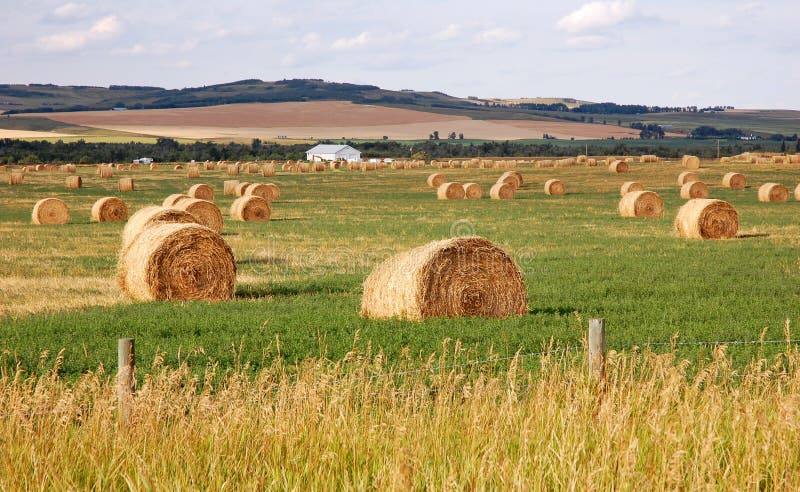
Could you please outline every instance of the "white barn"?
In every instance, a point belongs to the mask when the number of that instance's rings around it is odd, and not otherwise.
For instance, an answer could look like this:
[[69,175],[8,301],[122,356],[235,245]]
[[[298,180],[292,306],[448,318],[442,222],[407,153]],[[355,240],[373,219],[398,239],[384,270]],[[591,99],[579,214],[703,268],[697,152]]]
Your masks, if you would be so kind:
[[361,152],[348,145],[327,145],[321,144],[314,147],[306,152],[307,155],[306,160],[311,161],[332,161],[343,160],[349,162],[356,162],[361,161]]

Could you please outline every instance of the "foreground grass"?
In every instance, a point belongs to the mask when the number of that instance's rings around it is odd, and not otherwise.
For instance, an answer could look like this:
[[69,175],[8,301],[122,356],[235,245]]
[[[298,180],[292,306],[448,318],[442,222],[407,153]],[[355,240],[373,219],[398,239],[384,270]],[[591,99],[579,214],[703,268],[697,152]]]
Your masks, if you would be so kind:
[[535,373],[521,369],[521,360],[513,359],[503,371],[491,363],[476,365],[462,348],[446,344],[439,356],[419,361],[405,353],[394,372],[386,373],[386,355],[353,350],[338,362],[315,358],[294,366],[279,358],[253,375],[242,366],[225,369],[213,364],[198,376],[184,363],[176,368],[165,367],[160,356],[154,360],[130,405],[130,419],[119,422],[114,380],[101,370],[87,373],[71,384],[59,377],[59,364],[38,376],[3,371],[0,381],[0,488],[5,490],[68,489],[130,490],[221,489],[386,489],[641,490],[796,490],[800,485],[800,436],[797,427],[800,416],[800,354],[793,347],[771,359],[756,357],[740,372],[732,371],[733,360],[719,347],[707,363],[698,366],[671,353],[660,355],[648,352],[609,353],[606,384],[588,375],[580,353],[537,357]]

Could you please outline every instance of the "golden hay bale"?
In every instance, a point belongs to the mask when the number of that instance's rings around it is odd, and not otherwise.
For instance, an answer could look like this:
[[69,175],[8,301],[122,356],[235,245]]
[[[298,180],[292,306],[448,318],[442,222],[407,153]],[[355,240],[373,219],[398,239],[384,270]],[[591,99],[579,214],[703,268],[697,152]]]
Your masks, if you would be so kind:
[[246,164],[247,173],[252,174],[257,174],[260,172],[260,168],[258,164],[256,163],[252,163],[252,162]]
[[502,174],[498,179],[497,183],[502,183],[507,184],[513,188],[516,191],[520,186],[519,180],[516,176],[508,174]]
[[78,189],[82,187],[82,178],[77,175],[73,176],[68,176],[65,181],[65,185],[67,189]]
[[598,166],[599,163],[597,159],[593,158],[588,158],[586,161],[586,166],[589,167],[594,167]]
[[244,195],[248,187],[252,185],[252,183],[246,182],[239,182],[236,186],[234,190],[234,195],[237,197],[245,196]]
[[238,175],[239,173],[239,167],[237,164],[233,164],[228,166],[226,171],[228,175]]
[[540,168],[550,168],[554,167],[554,162],[551,160],[540,160],[535,163],[535,167]]
[[70,215],[68,206],[62,200],[54,198],[47,198],[38,201],[33,208],[32,217],[33,224],[44,225],[61,224],[65,224],[69,221]]
[[588,156],[584,155],[578,155],[576,159],[576,163],[581,164],[583,164],[587,162],[588,158]]
[[677,183],[682,186],[689,182],[696,181],[698,180],[698,174],[690,171],[681,172],[678,176]]
[[96,201],[93,205],[91,211],[91,220],[94,222],[103,222],[126,221],[128,218],[128,208],[124,201],[116,197],[105,197]]
[[708,198],[709,195],[708,186],[704,183],[700,181],[691,181],[686,183],[681,187],[680,194],[681,198],[686,199],[701,199]]
[[800,154],[794,154],[796,155],[787,156],[788,162],[792,164],[800,164]]
[[212,171],[215,170],[216,166],[216,163],[210,162],[205,162],[204,165],[204,170],[208,171]]
[[190,195],[180,194],[172,194],[165,198],[161,205],[164,207],[173,207],[179,202],[183,200],[191,199]]
[[466,183],[463,185],[464,195],[464,199],[478,199],[482,198],[483,192],[481,185],[477,183]]
[[547,195],[562,195],[566,194],[566,189],[564,184],[562,180],[556,179],[550,179],[545,182],[544,186],[544,190]]
[[[333,161],[329,163],[329,169],[332,171],[340,169],[340,163],[338,162]],[[392,165],[392,169],[396,169],[396,167],[394,167],[394,162]]]
[[658,162],[659,160],[657,156],[655,155],[641,155],[640,158],[640,163],[649,163]]
[[324,172],[327,168],[326,164],[322,162],[317,162],[313,163],[313,168],[314,172]]
[[621,197],[630,192],[637,191],[644,191],[644,187],[641,183],[633,181],[629,181],[624,183],[621,187],[620,193]]
[[429,175],[427,179],[427,183],[429,187],[436,188],[438,189],[442,184],[446,182],[446,178],[444,174],[440,173],[434,173]]
[[138,170],[138,167],[140,167],[136,164],[131,164],[129,167],[129,168],[131,171]]
[[724,175],[722,181],[722,185],[727,188],[734,189],[744,189],[746,186],[746,177],[742,174],[734,172],[729,172]]
[[254,195],[246,195],[236,199],[232,204],[230,211],[231,216],[234,220],[243,221],[269,221],[271,216],[271,211],[270,204],[267,200],[260,196]]
[[178,164],[179,165],[175,165],[173,169],[177,171],[179,170],[183,170],[185,168],[182,165]]
[[772,162],[776,164],[781,164],[786,163],[786,159],[785,156],[773,156],[772,158]]
[[199,220],[186,211],[158,206],[147,206],[134,213],[128,220],[124,228],[122,235],[122,245],[121,252],[124,253],[139,234],[151,226],[163,223],[192,223],[197,224]]
[[664,206],[663,201],[659,195],[651,191],[633,191],[623,195],[619,203],[619,212],[622,217],[649,218],[659,218],[663,217],[664,211]]
[[680,208],[676,218],[675,225],[680,237],[694,239],[726,239],[735,237],[738,231],[739,222],[737,213],[733,206],[721,200],[713,199],[694,199],[689,201]]
[[118,184],[118,190],[121,192],[129,192],[134,191],[134,182],[133,178],[120,178]]
[[490,189],[490,198],[493,199],[510,200],[514,199],[515,191],[515,187],[511,184],[500,182],[496,182]]
[[60,170],[66,173],[75,173],[77,169],[77,167],[73,164],[66,164],[64,165],[59,167]]
[[200,178],[200,171],[198,167],[189,167],[187,170],[187,178],[189,179],[193,179]]
[[214,200],[214,189],[209,185],[200,183],[202,184],[196,184],[190,187],[187,194],[192,198],[203,199],[203,200],[212,201]]
[[158,164],[152,163],[149,165],[149,169],[152,171],[158,170]]
[[24,181],[25,174],[21,172],[15,172],[13,171],[8,174],[8,179],[9,185],[22,185]]
[[622,159],[625,163],[634,163],[635,161],[636,160],[632,157],[624,157],[626,158]]
[[517,189],[521,187],[524,183],[524,182],[522,174],[516,171],[510,170],[512,171],[507,171],[502,174],[500,178],[507,176],[512,176],[516,178],[518,182],[518,186],[514,188]]
[[299,164],[299,171],[302,173],[308,173],[311,171],[311,167],[309,163],[307,162],[303,162]]
[[798,184],[794,190],[794,197],[796,201],[800,201],[800,184]]
[[107,166],[99,166],[98,169],[98,173],[101,178],[112,178],[114,173],[114,168]]
[[367,318],[388,318],[397,317],[413,320],[420,320],[435,317],[466,317],[503,318],[527,313],[525,284],[519,268],[509,255],[486,239],[474,236],[453,238],[429,243],[391,257],[376,267],[364,282],[361,315]]
[[159,223],[144,229],[121,255],[118,271],[118,279],[123,291],[136,300],[224,300],[233,298],[235,290],[236,268],[232,251],[219,234],[202,225],[192,224]]
[[629,167],[627,162],[620,160],[612,161],[608,168],[610,172],[615,173],[624,173],[629,171]]
[[43,164],[39,164],[35,166],[35,171],[43,171],[45,170],[45,166]]
[[237,180],[225,180],[223,184],[223,189],[224,195],[229,196],[235,196],[236,191],[236,187],[240,182]]
[[464,199],[465,193],[463,186],[459,183],[455,182],[448,182],[444,183],[437,188],[437,198],[440,200],[457,200]]
[[223,217],[218,207],[213,202],[199,199],[189,198],[180,201],[174,205],[174,208],[185,211],[191,214],[196,218],[198,223],[205,226],[218,233],[222,232],[223,226]]
[[788,190],[784,185],[777,183],[765,183],[758,189],[758,200],[762,202],[787,202],[789,195]]
[[8,166],[6,165],[0,165],[0,172],[7,172],[8,168]]
[[258,183],[247,187],[243,196],[258,196],[270,202],[275,200],[280,197],[280,190],[278,186],[272,183]]
[[263,177],[268,177],[275,176],[276,173],[274,164],[264,164],[261,170],[261,173]]
[[700,169],[700,160],[698,157],[690,155],[684,155],[682,158],[682,167],[689,169]]

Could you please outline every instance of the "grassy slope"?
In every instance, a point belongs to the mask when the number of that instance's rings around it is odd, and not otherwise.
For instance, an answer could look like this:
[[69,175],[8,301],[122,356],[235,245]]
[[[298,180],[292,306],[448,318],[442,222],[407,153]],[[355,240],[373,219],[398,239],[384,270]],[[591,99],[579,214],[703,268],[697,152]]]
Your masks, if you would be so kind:
[[[601,315],[608,320],[610,347],[667,340],[675,333],[688,340],[755,339],[765,327],[770,338],[782,338],[784,319],[797,320],[800,292],[796,250],[800,228],[795,222],[800,203],[757,204],[755,184],[775,180],[794,186],[796,171],[787,167],[736,165],[746,173],[751,187],[744,191],[727,191],[715,186],[729,166],[711,165],[700,174],[712,187],[712,196],[730,201],[739,210],[746,239],[718,242],[685,241],[673,236],[671,222],[681,201],[674,180],[681,168],[672,164],[636,165],[630,175],[612,176],[599,168],[523,169],[527,182],[514,201],[441,202],[424,183],[429,170],[282,176],[251,179],[278,182],[284,195],[273,207],[273,221],[265,224],[226,222],[224,235],[236,253],[240,277],[237,301],[221,303],[132,303],[122,299],[112,283],[121,224],[90,224],[87,216],[95,199],[114,193],[115,180],[101,181],[84,168],[85,188],[71,193],[63,189],[63,175],[38,173],[27,176],[24,187],[2,185],[0,279],[9,279],[1,308],[6,313],[41,310],[45,306],[66,311],[0,317],[0,347],[8,364],[18,358],[25,369],[36,370],[41,352],[65,350],[64,370],[70,374],[114,362],[116,336],[135,336],[140,360],[147,364],[161,350],[170,364],[187,355],[198,368],[212,358],[230,366],[237,360],[268,361],[278,350],[291,360],[324,353],[339,359],[354,345],[382,348],[393,364],[405,348],[418,355],[436,351],[445,339],[458,339],[478,353],[536,351],[551,338],[563,344],[578,344],[584,332],[579,320]],[[449,235],[454,224],[499,243],[522,265],[527,283],[530,313],[520,318],[501,320],[368,321],[358,317],[361,283],[378,258]],[[663,194],[667,208],[666,218],[652,221],[621,219],[616,212],[619,184],[632,178]],[[164,169],[157,172],[135,172],[138,191],[124,197],[134,210],[190,186],[183,174]],[[37,197],[62,196],[72,209],[72,224],[62,227],[30,226],[29,213]],[[486,192],[498,170],[447,170],[450,180],[482,182]],[[552,175],[566,180],[569,196],[547,198],[539,188]],[[202,179],[221,190],[224,174],[210,171]],[[756,352],[754,347],[732,347],[741,364]],[[232,199],[218,196],[217,202],[226,213]],[[92,302],[117,305],[68,309]],[[698,347],[685,347],[684,355],[696,356]]]

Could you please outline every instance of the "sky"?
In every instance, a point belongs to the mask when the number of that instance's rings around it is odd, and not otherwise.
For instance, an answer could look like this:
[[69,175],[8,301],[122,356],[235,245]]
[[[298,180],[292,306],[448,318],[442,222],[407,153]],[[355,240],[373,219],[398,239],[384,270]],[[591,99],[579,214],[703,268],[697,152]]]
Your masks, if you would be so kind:
[[376,85],[389,89],[437,90],[459,97],[475,96],[480,98],[569,97],[590,101],[673,106],[731,105],[740,108],[800,109],[800,37],[798,0],[751,1],[745,0],[563,0],[556,2],[487,0],[315,1],[105,0],[0,0],[0,83],[53,83],[61,85],[148,85],[172,88],[194,87],[251,78],[266,80],[309,78]]

